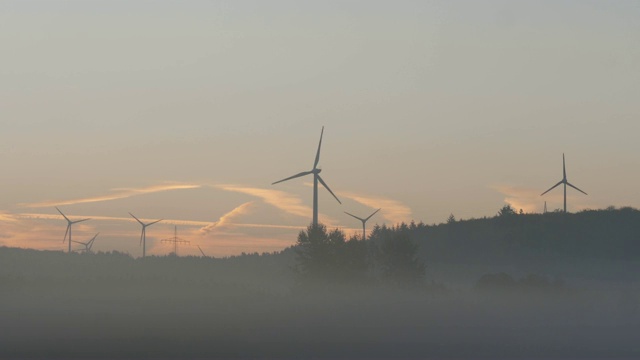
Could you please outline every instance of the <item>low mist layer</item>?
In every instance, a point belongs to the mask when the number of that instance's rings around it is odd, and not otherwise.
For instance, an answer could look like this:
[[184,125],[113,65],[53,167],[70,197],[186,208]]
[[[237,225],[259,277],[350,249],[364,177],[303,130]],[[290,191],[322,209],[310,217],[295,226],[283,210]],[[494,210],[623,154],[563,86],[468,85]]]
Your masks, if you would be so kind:
[[[137,259],[121,253],[79,254],[0,248],[0,333],[0,355],[7,357],[249,357],[312,358],[487,357],[637,357],[640,353],[635,341],[640,329],[640,291],[635,243],[624,237],[636,231],[638,211],[630,209],[565,214],[523,215],[508,212],[489,219],[457,221],[435,226],[413,224],[375,228],[366,242],[359,238],[345,239],[338,231],[310,227],[299,235],[297,246],[278,253],[250,254],[222,259],[172,256]],[[598,229],[610,229],[598,243]]]

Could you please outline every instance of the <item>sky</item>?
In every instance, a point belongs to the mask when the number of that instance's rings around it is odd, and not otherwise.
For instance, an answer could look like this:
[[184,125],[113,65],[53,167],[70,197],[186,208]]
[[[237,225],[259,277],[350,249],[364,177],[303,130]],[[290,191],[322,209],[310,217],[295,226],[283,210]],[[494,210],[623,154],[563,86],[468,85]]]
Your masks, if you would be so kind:
[[100,231],[93,250],[116,250],[140,257],[140,227],[128,212],[146,221],[165,219],[147,229],[147,254],[165,255],[174,249],[161,239],[171,238],[177,225],[178,237],[191,242],[178,247],[179,255],[199,255],[198,245],[209,257],[280,250],[295,243],[298,232],[311,223],[312,177],[270,185],[275,181],[312,168],[321,130],[325,126],[320,163],[323,179],[342,201],[340,206],[324,188],[319,191],[320,220],[351,235],[360,231],[361,223],[343,211],[363,217],[382,207],[367,225],[407,222],[442,223],[452,214],[459,219],[494,216],[505,203],[529,213],[563,207],[560,187],[542,197],[541,193],[562,179],[562,153],[566,155],[568,180],[590,195],[568,190],[568,211],[619,206],[640,207],[640,141],[640,1],[314,1],[5,1],[0,5],[0,246],[55,250],[68,249],[62,241],[66,226],[55,205],[73,219],[93,218],[73,227],[74,240],[85,241]]

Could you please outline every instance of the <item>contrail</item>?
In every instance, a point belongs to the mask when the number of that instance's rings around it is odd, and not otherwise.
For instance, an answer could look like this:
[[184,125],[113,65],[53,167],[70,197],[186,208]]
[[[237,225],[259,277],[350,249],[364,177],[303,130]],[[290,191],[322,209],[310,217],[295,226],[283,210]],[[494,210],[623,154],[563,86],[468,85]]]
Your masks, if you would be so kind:
[[[287,225],[265,224],[238,223],[227,222],[226,225],[235,227],[256,228],[290,229],[294,229],[299,230],[305,228],[302,226],[291,226]],[[20,213],[12,216],[17,219],[53,220],[60,220],[62,216],[53,214],[25,213]],[[190,220],[170,219],[163,219],[162,223],[165,224],[201,227],[208,226],[212,224],[211,222]],[[129,222],[136,222],[135,219],[128,217],[113,217],[89,215],[84,215],[80,216],[67,216],[71,219],[80,219],[85,217],[89,217],[95,221],[106,221]],[[143,221],[150,221],[153,219],[139,219]]]
[[101,202],[128,198],[133,196],[175,190],[179,190],[200,188],[202,185],[192,184],[168,184],[166,185],[156,185],[143,188],[120,188],[112,189],[114,193],[105,195],[90,197],[67,200],[52,201],[48,201],[33,203],[19,204],[20,206],[25,207],[36,208],[60,206],[87,203]]
[[209,233],[217,228],[228,226],[233,224],[230,221],[234,218],[247,213],[250,211],[250,207],[253,206],[253,202],[247,202],[238,206],[229,212],[220,217],[218,221],[211,223],[206,226],[201,228],[199,231],[201,234],[205,234]]
[[[312,208],[304,205],[301,199],[296,196],[283,191],[270,189],[259,188],[239,185],[227,184],[220,184],[216,185],[212,185],[216,188],[232,192],[236,192],[245,194],[260,198],[264,202],[290,214],[306,218],[312,213]],[[336,221],[324,215],[320,215],[322,219],[320,221],[326,224],[331,223],[335,223]]]

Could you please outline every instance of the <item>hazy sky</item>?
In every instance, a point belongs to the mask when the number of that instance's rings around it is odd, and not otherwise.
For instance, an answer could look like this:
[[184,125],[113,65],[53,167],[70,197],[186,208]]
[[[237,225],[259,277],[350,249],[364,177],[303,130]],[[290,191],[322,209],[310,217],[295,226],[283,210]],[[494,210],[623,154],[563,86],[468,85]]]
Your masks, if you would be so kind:
[[2,1],[0,8],[0,245],[62,250],[65,225],[54,204],[70,215],[95,218],[74,228],[74,239],[86,240],[99,231],[94,250],[121,250],[139,257],[139,225],[127,219],[129,210],[143,219],[168,219],[147,229],[149,254],[166,254],[173,249],[158,240],[173,236],[173,224],[179,224],[178,235],[192,243],[179,249],[180,254],[198,254],[196,243],[210,256],[279,250],[294,243],[299,230],[311,222],[312,178],[297,179],[271,186],[272,182],[312,168],[321,128],[325,126],[321,160],[323,178],[344,203],[341,207],[323,188],[319,193],[321,220],[351,233],[361,225],[342,211],[364,216],[382,207],[369,224],[405,221],[442,222],[452,213],[458,218],[493,216],[506,202],[527,212],[541,212],[545,199],[550,209],[562,207],[562,189],[538,196],[562,178],[562,153],[566,153],[568,179],[590,195],[569,191],[569,211],[625,205],[640,207],[640,1],[627,1],[135,1]]

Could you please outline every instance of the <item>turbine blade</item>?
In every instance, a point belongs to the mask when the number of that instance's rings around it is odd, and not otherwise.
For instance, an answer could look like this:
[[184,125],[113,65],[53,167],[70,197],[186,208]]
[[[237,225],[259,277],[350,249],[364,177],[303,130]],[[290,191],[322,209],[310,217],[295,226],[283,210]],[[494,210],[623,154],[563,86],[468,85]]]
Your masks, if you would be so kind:
[[277,181],[273,183],[272,184],[272,185],[292,179],[310,174],[313,172],[311,171],[305,171],[281,180]]
[[140,241],[139,246],[142,246],[143,240],[145,233],[145,229],[143,226],[143,229],[141,233]]
[[562,180],[550,188],[546,191],[541,194],[541,196],[542,196],[550,191],[564,182],[564,180]]
[[374,216],[377,212],[381,210],[381,208],[378,209],[374,212],[368,217],[363,221],[365,221],[369,220],[372,216]]
[[67,226],[65,234],[63,239],[63,243],[67,242],[66,241],[67,235],[70,229],[71,225],[69,223],[68,226]]
[[146,224],[146,226],[150,226],[159,222],[163,220],[164,219],[159,219],[161,220],[157,220],[150,223]]
[[566,180],[566,173],[565,160],[565,156],[563,152],[563,179]]
[[91,219],[89,218],[84,219],[75,221],[72,221],[72,224],[83,222]]
[[318,179],[323,186],[329,191],[340,204],[342,204],[340,200],[338,198],[332,191],[324,181],[319,175],[317,175]]
[[70,221],[66,216],[66,215],[62,213],[60,209],[57,207],[55,207],[58,212],[68,221]]
[[90,250],[92,247],[99,233],[97,233],[91,240],[87,245],[87,249],[85,250]]
[[588,194],[575,186],[568,182],[566,184],[571,187],[577,190],[586,195],[588,195]]
[[353,217],[361,221],[365,221],[365,220],[352,214],[345,211],[344,213]]
[[129,214],[141,224],[144,225],[136,216],[129,212]]
[[203,252],[199,245],[197,245],[198,248],[203,256],[204,257],[206,257],[205,253]]
[[318,147],[317,152],[314,163],[313,168],[314,169],[316,168],[319,162],[320,156],[321,145],[322,141],[324,126],[323,126],[321,131],[321,135]]

